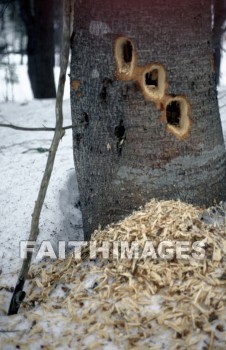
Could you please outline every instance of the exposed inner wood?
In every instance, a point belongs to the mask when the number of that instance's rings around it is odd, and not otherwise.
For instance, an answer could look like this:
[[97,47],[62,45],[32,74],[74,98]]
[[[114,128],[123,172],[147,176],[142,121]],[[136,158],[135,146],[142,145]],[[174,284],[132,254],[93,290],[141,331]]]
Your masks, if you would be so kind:
[[184,96],[177,96],[175,97],[170,97],[166,103],[164,114],[165,112],[165,116],[164,118],[167,123],[167,130],[171,132],[179,139],[183,139],[187,137],[189,133],[191,125],[191,117],[190,119],[191,112],[191,108],[189,103]]
[[161,64],[157,63],[153,63],[143,68],[142,73],[139,79],[140,84],[143,91],[143,93],[146,99],[154,101],[158,101],[162,99],[164,97],[166,88],[167,86],[166,77],[166,73],[165,69]]
[[165,67],[159,63],[152,63],[145,66],[137,66],[137,54],[133,42],[129,39],[125,37],[118,37],[115,43],[115,55],[117,70],[117,78],[121,80],[133,80],[138,83],[146,100],[155,102],[157,108],[161,107],[163,119],[167,124],[167,130],[174,134],[179,139],[183,139],[188,136],[191,125],[190,113],[191,109],[189,102],[182,96],[178,96],[174,97],[166,95],[166,90],[168,86]]
[[125,80],[127,80],[132,79],[133,71],[136,64],[136,55],[134,47],[134,45],[131,40],[125,37],[120,37],[116,39],[115,46],[115,57],[117,65],[117,75],[118,79]]

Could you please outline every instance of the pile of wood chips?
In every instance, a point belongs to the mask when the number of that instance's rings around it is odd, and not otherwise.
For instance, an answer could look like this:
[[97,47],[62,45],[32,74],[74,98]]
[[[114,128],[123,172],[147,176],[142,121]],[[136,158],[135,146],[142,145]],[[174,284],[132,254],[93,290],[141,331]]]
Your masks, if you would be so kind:
[[19,345],[21,349],[30,348],[38,344],[44,349],[142,349],[226,349],[226,343],[226,227],[207,226],[199,220],[201,209],[178,201],[157,201],[153,200],[140,210],[134,213],[121,222],[95,232],[92,238],[101,245],[103,241],[137,241],[142,250],[146,241],[152,241],[156,248],[161,241],[199,241],[205,242],[205,258],[201,260],[190,259],[154,259],[150,257],[143,259],[116,259],[111,255],[109,259],[103,259],[100,254],[95,260],[90,261],[88,248],[83,249],[82,260],[76,260],[72,254],[64,260],[58,260],[53,263],[46,262],[33,266],[28,286],[29,292],[21,311],[31,327],[21,334],[15,334],[13,338],[4,338],[5,344]]

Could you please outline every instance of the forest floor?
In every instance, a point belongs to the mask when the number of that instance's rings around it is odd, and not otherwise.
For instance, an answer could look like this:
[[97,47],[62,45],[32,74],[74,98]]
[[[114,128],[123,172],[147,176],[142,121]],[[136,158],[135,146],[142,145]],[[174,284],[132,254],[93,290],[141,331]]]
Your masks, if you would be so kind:
[[[47,158],[48,150],[53,136],[53,132],[34,132],[18,131],[6,128],[0,128],[0,162],[1,166],[0,177],[0,256],[1,260],[0,273],[0,349],[21,349],[30,348],[32,322],[28,317],[23,315],[23,311],[17,316],[8,318],[6,314],[22,261],[19,257],[19,242],[28,238],[31,220],[31,216]],[[56,249],[58,240],[82,240],[83,236],[81,214],[79,208],[79,197],[73,160],[72,145],[72,131],[67,129],[66,134],[62,140],[57,154],[52,176],[41,216],[38,243],[44,240],[50,240]],[[0,123],[9,123],[29,127],[53,127],[55,123],[54,104],[53,100],[40,101],[35,100],[21,103],[10,102],[0,104]],[[56,312],[52,314],[56,321],[44,326],[50,341],[45,345],[42,341],[42,334],[40,330],[40,340],[31,345],[33,349],[51,349],[51,339],[52,335],[59,338],[62,331],[76,329],[79,325],[78,321],[70,323],[69,318],[67,326],[61,324],[61,315],[58,320]],[[219,91],[219,101],[224,137],[226,141],[226,89],[222,87]],[[71,124],[69,100],[64,101],[64,126]],[[51,317],[49,310],[40,311],[37,305],[31,313],[36,313],[36,321],[39,325],[40,318]],[[167,348],[167,339],[168,329],[164,334],[160,334],[158,340],[162,347],[153,344],[153,349]],[[105,346],[101,347],[96,343],[96,349],[117,349],[126,347],[107,342]],[[62,343],[52,347],[58,349],[77,348],[75,343]],[[93,348],[95,338],[91,337],[89,345],[83,345],[84,349]],[[22,331],[28,334],[26,343],[23,332],[23,343],[18,340],[22,338],[16,333]],[[153,302],[154,308],[158,308],[158,298],[154,297]],[[20,342],[16,345],[13,339],[16,339]],[[92,283],[92,277],[87,283]]]

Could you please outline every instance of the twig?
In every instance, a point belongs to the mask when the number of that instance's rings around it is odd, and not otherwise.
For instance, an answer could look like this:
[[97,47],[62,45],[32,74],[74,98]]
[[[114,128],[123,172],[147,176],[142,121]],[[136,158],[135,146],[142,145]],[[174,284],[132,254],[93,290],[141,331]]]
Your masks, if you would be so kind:
[[[16,125],[10,124],[4,124],[0,123],[0,127],[13,128],[11,129],[26,131],[56,131],[56,128],[45,127],[41,128],[42,127],[38,128],[34,128],[22,127]],[[66,130],[74,128],[76,126],[69,125],[71,126],[62,127],[63,130]]]
[[[70,42],[70,25],[71,19],[70,15],[72,10],[72,0],[64,0],[63,11],[63,35],[61,55],[60,73],[56,101],[56,122],[54,135],[50,149],[44,174],[41,183],[37,199],[32,216],[31,227],[28,241],[36,241],[39,233],[39,221],[42,208],[47,190],[53,167],[55,157],[59,143],[65,132],[62,127],[63,123],[63,113],[62,108],[64,88],[66,77],[66,72],[69,60]],[[32,258],[32,252],[28,252],[27,258],[23,262],[11,301],[8,313],[9,316],[17,313],[25,296],[23,289],[25,281],[26,281]]]
[[23,53],[23,55],[27,54],[27,50],[25,49],[23,50],[17,50],[19,51],[11,50],[12,51],[7,50],[7,52],[1,52],[1,55],[7,55],[11,54],[15,55],[19,54],[17,55],[22,55]]
[[0,328],[0,333],[12,333],[17,332],[21,332],[24,330],[1,330]]

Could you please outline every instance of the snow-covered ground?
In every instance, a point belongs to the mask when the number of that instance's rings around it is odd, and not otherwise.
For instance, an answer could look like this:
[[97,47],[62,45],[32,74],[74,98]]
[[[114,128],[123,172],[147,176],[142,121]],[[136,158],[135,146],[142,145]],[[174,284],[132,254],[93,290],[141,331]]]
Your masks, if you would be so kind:
[[[0,162],[1,166],[0,177],[0,211],[1,215],[0,226],[0,236],[1,244],[0,248],[1,266],[1,283],[8,282],[10,277],[10,284],[14,285],[16,276],[11,278],[11,273],[17,273],[20,265],[18,245],[20,240],[27,239],[30,227],[31,216],[45,166],[53,132],[35,132],[17,131],[0,127]],[[51,239],[54,244],[58,239],[75,240],[82,236],[82,224],[80,212],[77,207],[78,197],[78,192],[72,154],[72,131],[68,129],[60,144],[56,159],[52,177],[47,194],[41,217],[39,241]],[[54,127],[55,123],[54,106],[54,100],[39,101],[35,100],[25,103],[10,103],[1,104],[0,111],[0,123],[11,123],[22,126],[31,127]],[[64,125],[71,125],[69,99],[64,102]]]
[[[7,83],[7,78],[9,78],[9,70],[7,66],[1,64],[0,60],[0,103],[8,100],[11,101],[22,102],[31,101],[33,98],[31,87],[27,71],[27,56],[23,56],[23,64],[21,64],[21,56],[19,55],[11,54],[4,57],[2,62],[11,64],[14,68],[14,71],[17,82],[13,84]],[[70,94],[69,83],[69,78],[67,74],[64,95],[64,99],[69,99]],[[58,82],[59,70],[60,70],[59,66],[55,66],[54,71],[55,80],[56,86]],[[60,61],[58,55],[56,55],[56,61]]]

